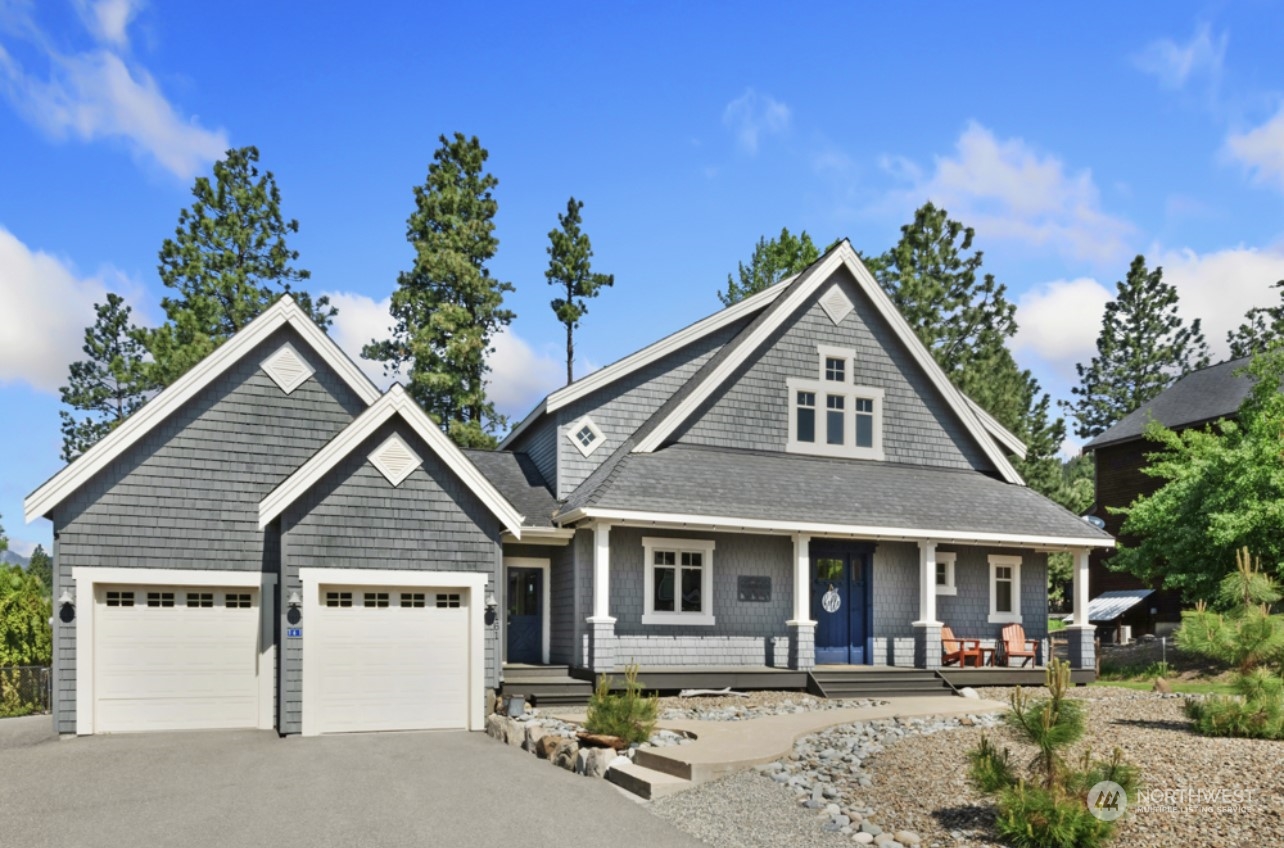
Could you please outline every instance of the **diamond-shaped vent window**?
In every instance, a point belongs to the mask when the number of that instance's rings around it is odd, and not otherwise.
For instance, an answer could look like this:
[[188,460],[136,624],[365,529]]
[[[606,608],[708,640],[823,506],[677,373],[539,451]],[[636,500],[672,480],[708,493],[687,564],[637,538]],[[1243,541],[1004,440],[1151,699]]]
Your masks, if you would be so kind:
[[820,300],[820,304],[827,314],[836,325],[841,323],[844,318],[853,311],[855,307],[839,285],[835,284],[830,289]]
[[419,456],[410,448],[400,436],[394,434],[379,446],[369,457],[371,462],[389,481],[393,486],[397,486],[407,478],[422,462]]
[[290,344],[286,344],[262,363],[263,369],[274,382],[288,395],[300,386],[314,373],[314,369],[304,360]]

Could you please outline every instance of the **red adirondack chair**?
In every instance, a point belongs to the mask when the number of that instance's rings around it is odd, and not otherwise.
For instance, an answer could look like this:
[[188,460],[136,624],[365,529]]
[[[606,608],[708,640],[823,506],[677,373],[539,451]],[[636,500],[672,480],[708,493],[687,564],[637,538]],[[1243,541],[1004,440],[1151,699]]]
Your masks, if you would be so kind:
[[982,660],[982,655],[979,639],[960,639],[954,636],[949,626],[943,626],[941,630],[942,649],[943,653],[942,662],[946,666],[958,663],[961,668],[967,666],[969,657],[974,660],[973,665],[980,667]]
[[1026,638],[1021,624],[1013,623],[1002,628],[1002,636],[1004,664],[1010,666],[1012,658],[1022,658],[1021,666],[1034,663],[1038,644],[1036,640]]

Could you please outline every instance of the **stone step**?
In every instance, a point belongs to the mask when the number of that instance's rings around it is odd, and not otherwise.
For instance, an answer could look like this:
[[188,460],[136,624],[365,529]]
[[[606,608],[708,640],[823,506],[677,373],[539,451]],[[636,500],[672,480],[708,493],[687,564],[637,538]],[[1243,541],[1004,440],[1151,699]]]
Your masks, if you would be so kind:
[[618,786],[644,799],[649,800],[674,794],[689,789],[692,785],[690,781],[670,774],[652,769],[634,762],[611,767],[606,774],[606,779]]
[[664,752],[667,748],[639,748],[634,751],[634,762],[639,765],[655,771],[664,773],[683,780],[690,781],[692,776],[691,764],[677,758],[676,754],[680,751],[680,746],[674,750],[675,756],[667,756]]

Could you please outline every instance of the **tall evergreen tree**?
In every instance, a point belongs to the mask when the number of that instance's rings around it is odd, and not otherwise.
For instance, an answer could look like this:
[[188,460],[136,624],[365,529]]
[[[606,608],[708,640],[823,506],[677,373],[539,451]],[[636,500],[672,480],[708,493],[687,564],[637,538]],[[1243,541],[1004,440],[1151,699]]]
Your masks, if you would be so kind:
[[145,333],[144,340],[155,362],[151,369],[158,383],[167,386],[265,310],[281,296],[288,293],[325,329],[337,313],[324,296],[314,302],[308,293],[293,286],[311,277],[308,271],[293,267],[299,255],[286,244],[287,235],[298,232],[298,220],[284,220],[280,207],[280,193],[272,171],[259,172],[259,150],[252,146],[229,150],[214,166],[214,183],[204,176],[197,178],[192,190],[193,204],[180,212],[175,237],[162,243],[158,268],[162,283],[174,293],[161,301],[168,320],[162,327]]
[[1006,344],[1016,331],[1015,305],[1006,298],[1006,288],[990,274],[982,274],[983,252],[973,249],[974,230],[950,218],[947,212],[930,202],[916,210],[913,221],[902,227],[899,242],[880,256],[862,257],[867,267],[953,383],[1028,446],[1025,459],[1013,458],[1014,466],[1032,488],[1053,497],[1061,482],[1060,460],[1056,458],[1065,434],[1064,420],[1051,416],[1051,400],[1028,370],[1020,369]]
[[363,357],[383,362],[389,374],[409,370],[409,392],[458,445],[487,448],[495,443],[494,431],[505,423],[486,394],[487,357],[496,334],[513,319],[515,313],[503,307],[503,295],[514,290],[513,284],[493,278],[485,264],[494,257],[499,243],[493,232],[497,203],[491,193],[499,181],[483,169],[489,155],[477,138],[455,133],[452,140],[441,135],[424,185],[414,188],[416,207],[407,221],[407,237],[416,251],[412,268],[398,276],[398,288],[392,295],[390,311],[395,322],[390,339],[373,341],[363,348]]
[[1117,296],[1106,306],[1097,343],[1097,355],[1087,364],[1076,364],[1080,385],[1071,388],[1078,401],[1063,404],[1076,423],[1076,434],[1082,438],[1094,438],[1129,413],[1145,404],[1184,374],[1209,364],[1209,351],[1197,318],[1187,327],[1178,313],[1178,292],[1163,280],[1161,266],[1148,271],[1144,256],[1138,255],[1132,262],[1125,280],[1117,283]]
[[[61,401],[71,409],[60,410],[63,438],[62,459],[67,462],[74,460],[146,403],[156,387],[144,358],[145,350],[139,339],[141,332],[130,322],[131,309],[118,294],[108,293],[106,304],[95,304],[96,322],[85,330],[83,350],[87,359],[70,364],[68,385],[60,389]],[[88,413],[78,419],[75,413]]]
[[589,236],[581,230],[583,203],[572,197],[568,201],[566,213],[557,215],[560,227],[549,232],[550,246],[546,249],[550,259],[545,275],[549,284],[560,288],[565,294],[553,300],[550,304],[559,321],[566,326],[566,359],[567,385],[573,381],[573,332],[587,311],[587,299],[596,297],[602,287],[613,286],[613,275],[592,272],[591,264],[593,253]]
[[47,592],[52,592],[52,559],[42,546],[38,544],[31,555],[27,569],[28,573],[38,578],[45,587]]
[[748,264],[738,263],[737,274],[728,276],[726,291],[716,293],[724,306],[729,306],[769,287],[794,274],[801,272],[818,259],[820,252],[807,232],[802,230],[796,237],[783,227],[779,236],[769,240],[764,236],[758,240]]
[[1279,280],[1272,287],[1280,290],[1282,302],[1272,307],[1254,308],[1245,313],[1245,322],[1233,331],[1228,331],[1227,338],[1232,358],[1241,358],[1255,355],[1278,343],[1284,335],[1284,280]]

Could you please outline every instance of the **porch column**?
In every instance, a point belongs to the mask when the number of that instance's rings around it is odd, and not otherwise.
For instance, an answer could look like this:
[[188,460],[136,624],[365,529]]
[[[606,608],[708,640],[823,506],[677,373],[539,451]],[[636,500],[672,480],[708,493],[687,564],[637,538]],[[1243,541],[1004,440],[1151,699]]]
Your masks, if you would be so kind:
[[913,623],[915,638],[915,667],[931,669],[940,667],[942,651],[941,644],[941,622],[937,620],[936,601],[936,542],[919,541],[919,619]]
[[810,536],[803,534],[793,534],[793,618],[786,622],[789,635],[789,669],[805,671],[815,668],[815,621],[810,619]]
[[1077,549],[1072,552],[1074,557],[1073,586],[1073,615],[1072,624],[1065,631],[1071,667],[1075,669],[1095,669],[1095,628],[1088,619],[1089,597],[1089,568],[1090,554],[1088,549]]
[[593,614],[587,619],[589,644],[588,665],[594,673],[609,673],[615,671],[616,640],[614,630],[615,619],[609,615],[610,579],[610,523],[598,522],[593,525],[594,538],[593,575]]

